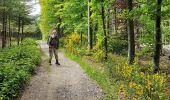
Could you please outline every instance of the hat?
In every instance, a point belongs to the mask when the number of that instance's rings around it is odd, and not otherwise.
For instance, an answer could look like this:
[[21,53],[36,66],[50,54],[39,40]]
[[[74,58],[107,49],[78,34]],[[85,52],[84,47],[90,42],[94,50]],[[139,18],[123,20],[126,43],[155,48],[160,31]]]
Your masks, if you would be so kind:
[[52,32],[53,33],[54,33],[58,32],[54,29]]

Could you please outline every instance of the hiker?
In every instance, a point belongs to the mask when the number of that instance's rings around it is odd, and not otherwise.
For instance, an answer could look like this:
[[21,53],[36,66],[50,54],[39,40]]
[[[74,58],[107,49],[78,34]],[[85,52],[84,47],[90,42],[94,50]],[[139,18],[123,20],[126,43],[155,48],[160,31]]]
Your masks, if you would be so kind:
[[53,53],[54,53],[56,61],[56,63],[54,64],[60,65],[59,61],[58,60],[58,55],[59,41],[59,35],[55,29],[53,29],[51,34],[48,36],[48,40],[47,43],[49,47],[49,63],[51,66],[51,61],[53,57]]

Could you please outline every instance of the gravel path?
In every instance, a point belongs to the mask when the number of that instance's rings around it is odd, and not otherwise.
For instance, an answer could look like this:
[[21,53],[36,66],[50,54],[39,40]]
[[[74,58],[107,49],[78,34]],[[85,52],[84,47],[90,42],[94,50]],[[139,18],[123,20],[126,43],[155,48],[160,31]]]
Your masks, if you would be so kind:
[[[59,61],[61,65],[59,66],[54,64],[55,62],[54,58],[52,62],[53,63],[50,67],[49,65],[47,69],[47,63],[46,65],[44,64],[41,66],[39,68],[36,75],[33,78],[30,83],[30,84],[24,92],[22,96],[21,95],[21,100],[102,100],[103,95],[102,91],[95,82],[89,78],[81,68],[79,64],[66,58],[62,52],[59,52]],[[45,54],[48,54],[48,47],[45,42],[41,42],[39,43],[42,50]]]

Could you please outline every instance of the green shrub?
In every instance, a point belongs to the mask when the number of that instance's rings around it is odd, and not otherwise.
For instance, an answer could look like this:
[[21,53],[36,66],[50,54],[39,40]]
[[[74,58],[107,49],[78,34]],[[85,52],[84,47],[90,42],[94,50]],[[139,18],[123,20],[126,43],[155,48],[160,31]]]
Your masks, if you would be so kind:
[[24,39],[22,43],[22,45],[35,45],[33,46],[37,45],[37,44],[34,39],[28,38],[26,39]]
[[109,38],[108,45],[108,51],[113,53],[120,54],[125,54],[126,56],[127,52],[127,47],[128,49],[127,41],[123,40],[116,40],[111,38],[110,40]]
[[20,46],[16,46],[8,49],[5,49],[1,50],[0,57],[0,100],[5,100],[12,99],[17,96],[18,96],[20,91],[23,87],[24,83],[29,80],[31,75],[34,71],[35,67],[40,63],[40,52],[34,39],[25,39],[21,45]]

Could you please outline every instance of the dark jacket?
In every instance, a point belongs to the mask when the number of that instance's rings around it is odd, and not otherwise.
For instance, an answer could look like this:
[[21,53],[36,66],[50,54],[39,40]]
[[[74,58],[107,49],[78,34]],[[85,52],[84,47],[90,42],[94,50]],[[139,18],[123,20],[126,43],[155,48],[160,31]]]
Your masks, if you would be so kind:
[[[56,34],[54,37],[54,38],[50,35],[49,34],[47,43],[49,46],[49,48],[54,48],[58,49],[59,47],[59,38]],[[55,41],[55,42],[54,43],[54,41]]]

